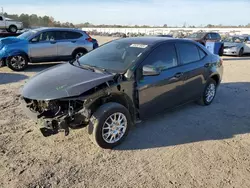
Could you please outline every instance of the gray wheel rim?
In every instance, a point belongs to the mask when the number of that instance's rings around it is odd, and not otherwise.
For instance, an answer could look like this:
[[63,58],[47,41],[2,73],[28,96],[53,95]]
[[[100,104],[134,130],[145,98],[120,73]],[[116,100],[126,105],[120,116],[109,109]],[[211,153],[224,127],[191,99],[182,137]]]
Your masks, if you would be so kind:
[[11,65],[13,67],[17,69],[22,69],[26,64],[26,63],[25,59],[21,56],[14,56],[12,57],[11,57],[9,62]]
[[12,27],[10,28],[11,32],[16,32],[16,28]]
[[209,103],[214,99],[216,91],[216,87],[214,83],[210,83],[208,87],[207,88],[206,93],[205,97],[206,95],[206,101]]
[[125,115],[122,113],[118,112],[113,114],[108,117],[103,125],[102,130],[102,137],[106,143],[112,144],[118,142],[124,135],[126,131],[127,127],[127,119]]

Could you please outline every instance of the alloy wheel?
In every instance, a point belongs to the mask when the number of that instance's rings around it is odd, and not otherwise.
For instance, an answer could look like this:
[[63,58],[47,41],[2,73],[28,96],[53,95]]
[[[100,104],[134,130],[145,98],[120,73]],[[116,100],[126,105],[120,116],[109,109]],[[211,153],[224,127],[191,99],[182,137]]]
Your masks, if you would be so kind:
[[24,57],[20,56],[14,56],[10,58],[9,62],[13,67],[17,69],[21,69],[26,65],[26,61],[25,61]]
[[127,127],[127,119],[125,115],[122,113],[118,112],[109,116],[106,120],[102,128],[102,137],[106,143],[112,144],[118,142],[124,135],[126,131]]
[[214,83],[210,83],[207,88],[206,91],[205,97],[207,102],[209,103],[214,99],[216,91],[216,87]]

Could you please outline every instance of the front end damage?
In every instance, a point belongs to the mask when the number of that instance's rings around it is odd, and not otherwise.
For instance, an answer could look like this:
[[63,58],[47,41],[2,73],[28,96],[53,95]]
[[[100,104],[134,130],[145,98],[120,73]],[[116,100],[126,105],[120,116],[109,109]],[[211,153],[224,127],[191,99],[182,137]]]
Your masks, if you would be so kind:
[[[129,110],[131,112],[132,118],[135,118],[136,111],[133,102],[133,98],[134,90],[133,81],[126,81],[122,79],[114,79],[116,80],[109,81],[99,85],[91,89],[76,97],[70,97],[52,100],[35,100],[21,97],[21,101],[22,107],[27,115],[28,116],[33,119],[41,126],[40,130],[45,137],[53,135],[59,132],[64,132],[66,137],[68,135],[70,129],[80,128],[87,125],[94,111],[102,104],[109,102],[119,102],[126,106]],[[122,101],[121,98],[122,95]]]
[[76,100],[63,100],[43,101],[33,100],[25,98],[21,98],[23,108],[28,116],[33,119],[36,120],[39,125],[41,125],[41,131],[44,136],[49,136],[53,134],[57,134],[59,132],[64,131],[66,136],[69,134],[69,127],[73,128],[81,126],[85,124],[89,120],[90,116],[90,111],[84,107],[84,101]]

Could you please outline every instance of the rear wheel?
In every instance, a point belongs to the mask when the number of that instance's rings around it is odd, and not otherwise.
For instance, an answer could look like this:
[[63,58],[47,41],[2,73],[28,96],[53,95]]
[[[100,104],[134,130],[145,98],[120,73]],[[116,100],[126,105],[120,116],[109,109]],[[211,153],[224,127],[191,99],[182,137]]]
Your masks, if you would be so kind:
[[239,52],[238,57],[241,57],[243,55],[244,51],[244,49],[242,47]]
[[129,129],[131,125],[131,118],[129,113],[127,109],[123,106],[117,103],[109,103],[102,105],[93,115],[89,123],[89,127],[88,128],[91,140],[97,145],[102,148],[109,149],[110,149],[118,145],[124,140],[128,133]]
[[12,33],[16,33],[18,29],[17,28],[15,25],[11,25],[8,30],[8,31]]
[[26,67],[27,69],[28,64],[28,60],[26,56],[24,55],[15,55],[17,56],[12,56],[8,57],[6,63],[7,61],[7,65],[11,70],[16,71],[21,71],[25,69]]
[[74,61],[76,59],[78,59],[87,53],[87,51],[83,49],[79,49],[81,50],[76,50],[73,54]]
[[205,106],[210,105],[213,101],[215,97],[217,89],[217,84],[215,80],[211,79],[207,82],[207,83],[205,88],[203,92],[203,94],[201,98],[201,99],[197,102],[201,105]]

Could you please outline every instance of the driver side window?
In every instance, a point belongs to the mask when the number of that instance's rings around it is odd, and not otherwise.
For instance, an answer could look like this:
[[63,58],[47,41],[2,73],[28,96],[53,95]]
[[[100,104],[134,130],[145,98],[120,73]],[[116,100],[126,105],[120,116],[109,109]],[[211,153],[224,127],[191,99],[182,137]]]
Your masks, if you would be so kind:
[[146,59],[143,64],[146,65],[150,65],[157,69],[164,70],[174,67],[176,67],[178,64],[176,51],[174,43],[165,43],[167,44],[162,44],[155,49],[153,51]]
[[49,32],[45,32],[41,33],[35,37],[30,41],[34,42],[39,42],[50,41],[54,41],[55,39],[55,32],[51,31],[47,31]]

